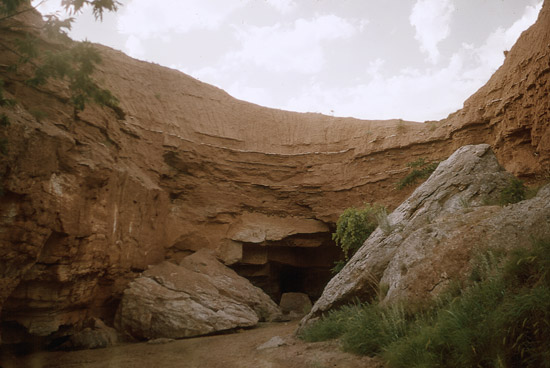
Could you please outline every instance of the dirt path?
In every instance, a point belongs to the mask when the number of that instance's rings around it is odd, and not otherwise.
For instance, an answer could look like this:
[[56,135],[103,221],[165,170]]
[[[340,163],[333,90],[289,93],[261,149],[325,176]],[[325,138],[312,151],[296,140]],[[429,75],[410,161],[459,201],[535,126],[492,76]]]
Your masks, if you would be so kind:
[[[339,348],[337,342],[307,343],[292,337],[298,322],[263,324],[257,328],[230,334],[178,340],[162,344],[141,343],[124,345],[103,349],[69,352],[47,352],[37,353],[22,359],[9,358],[2,363],[2,368],[126,368],[173,368],[177,367],[194,368],[317,368],[340,367],[344,368],[359,367],[382,367],[376,361],[367,357],[360,357],[342,352]],[[278,347],[258,349],[258,347],[277,336],[283,339],[284,344]]]

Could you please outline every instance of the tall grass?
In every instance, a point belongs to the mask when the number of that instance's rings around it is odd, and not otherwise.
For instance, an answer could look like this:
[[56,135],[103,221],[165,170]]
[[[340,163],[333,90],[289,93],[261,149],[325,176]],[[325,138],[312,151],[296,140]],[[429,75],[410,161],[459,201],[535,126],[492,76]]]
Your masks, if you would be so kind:
[[[344,349],[359,354],[382,356],[390,367],[550,367],[550,241],[534,242],[531,248],[519,248],[507,254],[500,252],[487,252],[474,258],[471,278],[465,281],[461,288],[455,287],[436,301],[419,311],[409,312],[401,305],[383,307],[376,303],[352,306],[333,312],[305,331],[303,338],[311,342],[325,339],[340,338]],[[324,334],[322,325],[331,324],[330,331],[339,331],[332,334]],[[313,340],[308,337],[309,329],[320,331]]]

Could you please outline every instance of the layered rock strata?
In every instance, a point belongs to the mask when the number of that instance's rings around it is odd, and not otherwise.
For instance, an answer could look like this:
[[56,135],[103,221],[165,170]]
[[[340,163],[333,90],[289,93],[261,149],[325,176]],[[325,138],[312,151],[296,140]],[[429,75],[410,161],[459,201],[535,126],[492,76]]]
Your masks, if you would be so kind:
[[[464,144],[489,143],[506,169],[529,180],[539,180],[550,168],[549,80],[550,76],[550,3],[546,0],[537,23],[522,35],[492,79],[466,102],[463,109],[439,122],[371,121],[278,111],[236,100],[222,91],[176,71],[129,58],[121,53],[98,45],[104,61],[95,78],[118,97],[126,116],[90,104],[75,122],[66,85],[57,81],[36,89],[23,83],[30,73],[23,67],[14,75],[7,67],[19,58],[0,46],[0,76],[5,82],[5,97],[17,100],[16,107],[0,107],[12,123],[0,133],[9,142],[7,155],[0,160],[1,183],[4,194],[0,203],[0,300],[3,341],[18,342],[31,336],[53,337],[83,328],[88,317],[101,317],[110,324],[125,286],[149,266],[168,260],[175,262],[202,248],[216,249],[219,257],[268,291],[276,299],[284,292],[306,292],[314,298],[319,296],[333,261],[340,255],[329,237],[337,217],[345,208],[365,202],[381,202],[395,208],[411,191],[396,191],[394,184],[407,173],[406,163],[421,157],[439,162]],[[41,21],[37,14],[26,13],[1,32],[2,42],[13,46],[27,24],[38,25]],[[68,46],[38,33],[43,50],[61,49]]]

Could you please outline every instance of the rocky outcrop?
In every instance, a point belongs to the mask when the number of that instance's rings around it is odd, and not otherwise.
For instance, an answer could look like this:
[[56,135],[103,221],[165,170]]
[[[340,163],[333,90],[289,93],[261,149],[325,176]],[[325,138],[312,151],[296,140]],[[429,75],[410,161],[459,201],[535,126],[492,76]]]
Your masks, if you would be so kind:
[[[538,180],[550,167],[549,81],[550,1],[546,0],[537,23],[523,34],[493,78],[466,102],[463,109],[439,122],[371,121],[278,111],[236,100],[224,92],[171,69],[134,60],[114,50],[98,46],[104,61],[95,78],[118,97],[125,116],[90,104],[75,122],[66,85],[57,81],[35,89],[24,83],[30,71],[23,66],[14,74],[6,66],[17,62],[18,56],[0,46],[0,77],[5,81],[4,96],[18,101],[16,107],[0,106],[0,114],[5,114],[12,124],[0,133],[8,141],[7,154],[0,161],[0,179],[4,194],[0,203],[0,282],[1,330],[4,342],[19,342],[31,336],[51,337],[85,327],[85,322],[90,316],[100,317],[110,325],[124,289],[149,266],[168,260],[175,262],[204,247],[216,251],[221,259],[268,292],[276,301],[284,292],[305,292],[316,300],[330,276],[329,268],[340,255],[329,234],[343,209],[366,202],[381,202],[393,208],[411,193],[395,190],[395,183],[407,173],[406,163],[422,157],[429,161],[440,161],[465,144],[489,143],[504,167],[528,180]],[[24,13],[24,19],[12,20],[14,27],[1,30],[2,43],[14,47],[17,38],[24,38],[25,24],[41,25],[37,14]],[[37,32],[43,51],[69,47]]]
[[[343,269],[328,284],[319,300],[315,303],[310,314],[302,320],[303,326],[333,308],[351,302],[357,298],[365,301],[381,296],[383,304],[403,300],[410,302],[426,300],[438,294],[451,280],[464,278],[468,270],[472,251],[486,249],[509,249],[516,246],[530,243],[531,239],[550,237],[550,184],[543,188],[535,198],[504,207],[486,204],[497,201],[503,187],[507,186],[512,176],[499,165],[489,145],[463,146],[448,159],[440,164],[433,174],[376,229]],[[380,285],[387,286],[387,295],[379,295]]]
[[123,296],[116,317],[116,328],[133,339],[180,338],[202,335],[242,327],[253,327],[260,321],[272,320],[280,315],[280,310],[272,300],[261,290],[222,264],[205,249],[183,259],[179,266],[168,262],[164,262],[145,271],[142,276],[132,281]]

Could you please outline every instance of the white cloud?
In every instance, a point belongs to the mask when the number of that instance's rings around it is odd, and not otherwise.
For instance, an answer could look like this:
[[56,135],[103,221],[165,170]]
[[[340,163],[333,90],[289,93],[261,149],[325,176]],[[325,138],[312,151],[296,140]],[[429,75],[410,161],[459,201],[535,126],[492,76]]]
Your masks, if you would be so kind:
[[272,95],[268,92],[266,88],[254,87],[249,86],[244,84],[240,81],[236,81],[227,88],[227,92],[233,96],[237,98],[264,106],[269,106],[273,105]]
[[541,8],[542,1],[536,6],[527,6],[522,17],[507,29],[500,28],[490,34],[483,45],[477,49],[469,44],[463,44],[460,50],[454,54],[443,68],[414,69],[410,68],[402,69],[396,76],[384,77],[383,73],[384,61],[380,59],[373,60],[366,69],[371,81],[351,87],[332,88],[320,82],[315,83],[312,87],[305,87],[298,96],[290,100],[284,108],[297,111],[310,111],[328,114],[335,110],[336,115],[370,119],[380,119],[401,118],[420,121],[441,119],[450,113],[461,108],[463,102],[488,80],[504,59],[503,51],[511,48],[523,30],[534,23]]
[[[335,110],[335,114],[341,116],[350,116],[367,119],[381,119],[404,118],[410,120],[423,121],[429,119],[440,119],[460,101],[466,98],[475,86],[473,81],[461,79],[462,59],[456,55],[445,68],[438,70],[403,69],[398,75],[391,77],[385,77],[378,71],[383,64],[376,62],[372,65],[371,71],[372,81],[352,87],[329,88],[321,83],[317,84],[289,102],[286,108],[301,111],[315,111],[329,114],[331,110]],[[433,91],[442,91],[434,95]]]
[[286,14],[291,12],[296,9],[297,5],[297,3],[293,0],[266,0],[267,3],[276,9],[283,14]]
[[484,74],[490,76],[502,63],[504,59],[503,51],[508,50],[513,46],[523,31],[533,24],[536,20],[542,6],[542,1],[534,6],[527,6],[522,17],[515,22],[507,29],[500,27],[489,35],[486,41],[481,47],[472,50],[473,56],[479,64],[478,68],[469,71],[470,76],[480,75]]
[[367,74],[373,78],[379,77],[380,75],[379,73],[382,67],[385,65],[386,61],[380,58],[378,58],[370,62],[366,70]]
[[250,0],[231,1],[221,0],[188,0],[184,1],[178,0],[163,0],[161,5],[157,2],[146,0],[132,0],[121,9],[118,21],[118,29],[120,33],[136,36],[143,39],[157,37],[170,32],[184,33],[194,29],[217,29],[224,19],[237,9],[246,5]]
[[143,47],[142,43],[140,39],[133,35],[130,35],[125,44],[125,50],[127,51],[128,55],[133,57],[136,58],[143,58],[145,54],[145,51]]
[[428,54],[428,60],[433,64],[439,63],[440,55],[438,45],[441,41],[448,37],[450,30],[450,22],[452,14],[455,9],[451,0],[418,0],[413,8],[409,18],[410,24],[416,29],[415,39],[419,41],[421,50]]
[[237,30],[236,35],[242,46],[240,50],[230,53],[226,58],[231,62],[237,64],[248,63],[271,72],[296,72],[308,74],[318,73],[323,68],[325,61],[323,41],[349,38],[356,32],[354,26],[346,20],[334,15],[324,15],[311,20],[297,19],[290,27],[279,24],[271,26],[260,27],[250,26]]

